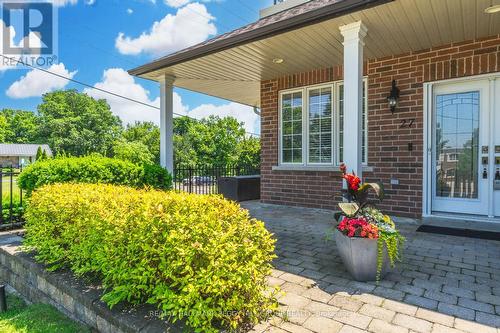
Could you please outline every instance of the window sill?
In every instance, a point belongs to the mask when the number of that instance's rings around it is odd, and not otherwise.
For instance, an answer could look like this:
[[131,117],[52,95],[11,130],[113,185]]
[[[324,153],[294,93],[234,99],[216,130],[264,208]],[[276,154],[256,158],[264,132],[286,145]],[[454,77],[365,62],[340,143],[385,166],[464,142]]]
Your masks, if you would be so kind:
[[[339,167],[340,166],[310,166],[296,165],[298,166],[290,165],[280,165],[278,166],[274,166],[272,167],[272,171],[300,171],[323,172],[340,172]],[[366,172],[373,172],[373,167],[369,166],[363,166],[363,171]]]

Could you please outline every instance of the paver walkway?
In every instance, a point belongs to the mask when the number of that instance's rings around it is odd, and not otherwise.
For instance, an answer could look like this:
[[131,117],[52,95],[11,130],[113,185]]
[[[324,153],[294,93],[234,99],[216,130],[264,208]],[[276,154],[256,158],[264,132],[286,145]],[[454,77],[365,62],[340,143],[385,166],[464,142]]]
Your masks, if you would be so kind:
[[362,283],[354,281],[344,269],[332,238],[333,219],[331,211],[269,205],[248,201],[242,205],[250,210],[253,216],[264,221],[267,227],[277,238],[277,253],[279,257],[275,263],[275,269],[269,279],[269,285],[278,285],[284,293],[279,299],[281,306],[281,315],[255,327],[252,332],[377,332],[427,332],[438,333],[443,332],[500,333],[500,242],[415,232],[417,224],[408,222],[397,224],[407,240],[403,264],[379,283]]

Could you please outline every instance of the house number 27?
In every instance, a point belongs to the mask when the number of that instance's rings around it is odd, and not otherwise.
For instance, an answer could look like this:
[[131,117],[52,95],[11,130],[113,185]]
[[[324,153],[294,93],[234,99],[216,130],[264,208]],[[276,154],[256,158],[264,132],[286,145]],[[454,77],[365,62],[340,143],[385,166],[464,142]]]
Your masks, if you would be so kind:
[[410,118],[412,119],[404,119],[401,121],[400,128],[410,128],[414,127],[415,121],[417,119],[413,118]]

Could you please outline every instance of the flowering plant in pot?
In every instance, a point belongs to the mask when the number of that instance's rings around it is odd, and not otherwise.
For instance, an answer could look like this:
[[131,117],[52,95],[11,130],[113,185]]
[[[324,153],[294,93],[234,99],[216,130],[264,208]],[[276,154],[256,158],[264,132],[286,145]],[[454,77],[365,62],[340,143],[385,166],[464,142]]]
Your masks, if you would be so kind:
[[363,183],[355,173],[346,173],[347,168],[343,163],[340,167],[343,179],[347,181],[347,190],[344,196],[347,201],[339,203],[340,212],[338,218],[339,223],[336,229],[335,238],[340,255],[350,274],[358,281],[369,281],[374,280],[378,281],[400,260],[401,250],[405,238],[400,234],[391,218],[376,208],[376,201],[370,201],[369,192],[373,192],[375,198],[379,201],[383,200],[384,190],[380,183]]

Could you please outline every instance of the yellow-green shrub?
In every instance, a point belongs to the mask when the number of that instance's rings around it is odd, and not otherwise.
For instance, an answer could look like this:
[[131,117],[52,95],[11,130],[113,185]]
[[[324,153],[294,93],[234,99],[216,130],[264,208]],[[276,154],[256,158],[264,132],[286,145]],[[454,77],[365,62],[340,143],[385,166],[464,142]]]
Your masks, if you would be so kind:
[[119,186],[99,184],[56,184],[43,187],[33,193],[26,214],[26,249],[37,251],[37,259],[49,265],[53,269],[68,267],[78,275],[95,275],[100,278],[107,292],[102,298],[111,306],[121,301],[127,301],[135,304],[146,303],[157,304],[166,315],[184,319],[197,331],[214,331],[218,328],[234,328],[245,322],[254,322],[270,310],[274,309],[275,304],[266,289],[265,277],[270,273],[270,262],[274,257],[274,241],[262,222],[250,218],[248,212],[237,205],[220,197],[150,190],[140,190]]

